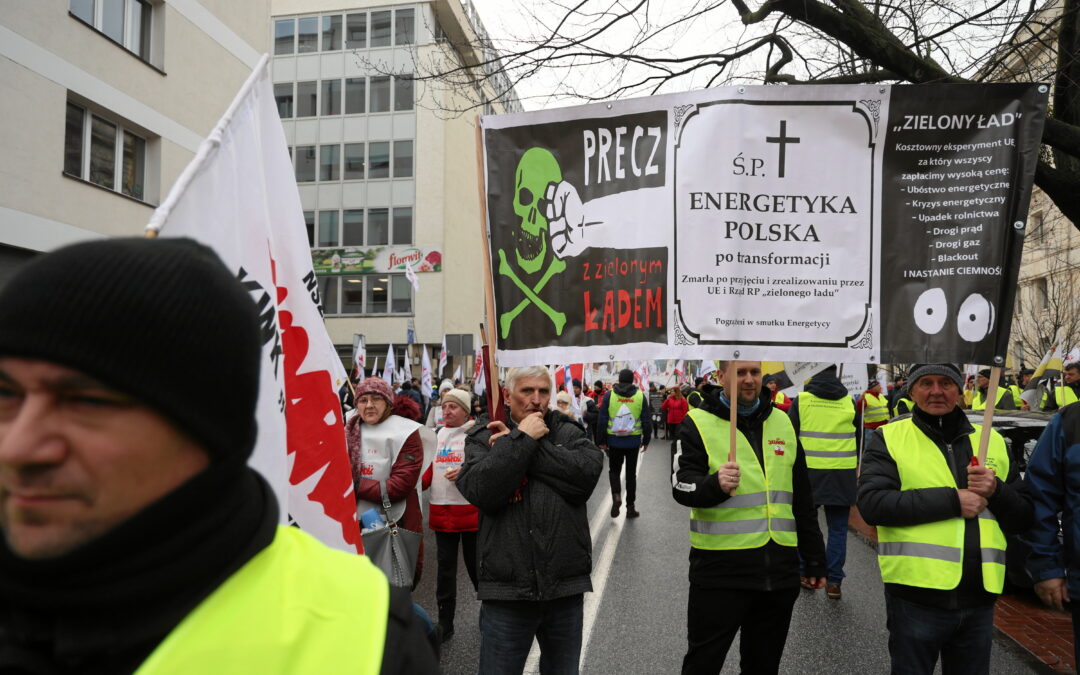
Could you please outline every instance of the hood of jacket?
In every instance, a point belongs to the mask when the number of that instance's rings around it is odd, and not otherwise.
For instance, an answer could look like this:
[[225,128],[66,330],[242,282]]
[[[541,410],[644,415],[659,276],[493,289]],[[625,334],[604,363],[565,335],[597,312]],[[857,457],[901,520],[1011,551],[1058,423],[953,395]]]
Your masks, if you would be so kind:
[[638,391],[638,387],[631,383],[615,383],[612,388],[612,391],[618,395],[624,397],[629,397],[634,395]]
[[816,374],[805,387],[805,391],[814,395],[820,398],[831,400],[838,400],[850,394],[847,389],[832,371],[827,371]]

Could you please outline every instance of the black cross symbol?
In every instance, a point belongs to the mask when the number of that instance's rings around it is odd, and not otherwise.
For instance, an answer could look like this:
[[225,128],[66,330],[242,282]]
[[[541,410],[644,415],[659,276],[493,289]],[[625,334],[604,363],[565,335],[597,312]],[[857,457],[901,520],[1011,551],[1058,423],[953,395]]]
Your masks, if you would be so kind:
[[800,137],[786,137],[786,120],[781,120],[780,125],[780,135],[765,137],[768,143],[779,143],[779,177],[785,177],[785,171],[786,143],[800,143]]

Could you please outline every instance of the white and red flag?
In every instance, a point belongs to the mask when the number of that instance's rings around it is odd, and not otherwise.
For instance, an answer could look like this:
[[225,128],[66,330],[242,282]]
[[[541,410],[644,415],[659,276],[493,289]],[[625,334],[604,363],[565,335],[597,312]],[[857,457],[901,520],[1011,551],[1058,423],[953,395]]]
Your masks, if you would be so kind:
[[385,382],[392,387],[396,373],[396,366],[392,343],[388,347],[388,352],[386,357],[382,376]]
[[444,337],[442,342],[438,360],[438,371],[436,374],[436,378],[441,380],[448,361],[448,353],[446,341],[446,335],[444,332]]
[[483,351],[477,351],[474,366],[474,383],[473,390],[476,395],[483,395],[486,389],[486,366],[483,359]]
[[246,288],[259,309],[264,354],[257,411],[258,436],[251,463],[272,484],[283,514],[331,547],[353,552],[362,552],[340,401],[341,390],[346,384],[346,372],[325,329],[317,279],[314,274],[300,199],[269,76],[269,57],[264,55],[230,106],[152,216],[147,227],[169,237],[191,237],[213,248]]
[[366,347],[362,342],[358,343],[356,353],[354,357],[355,380],[358,382],[362,382],[365,378],[366,358]]

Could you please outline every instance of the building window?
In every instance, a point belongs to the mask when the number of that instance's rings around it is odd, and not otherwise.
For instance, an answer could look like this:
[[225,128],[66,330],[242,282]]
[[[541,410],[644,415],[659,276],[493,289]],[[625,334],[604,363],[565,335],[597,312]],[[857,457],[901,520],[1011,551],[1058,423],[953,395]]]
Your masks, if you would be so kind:
[[361,114],[365,112],[366,108],[366,79],[362,77],[360,78],[347,78],[345,81],[345,114]]
[[1049,299],[1047,279],[1044,277],[1034,279],[1033,286],[1035,298],[1034,305],[1037,310],[1044,312],[1049,310]]
[[397,245],[408,245],[412,243],[413,220],[411,207],[399,207],[393,209],[393,243]]
[[280,83],[274,85],[274,93],[280,119],[287,119],[293,117],[293,103],[294,105],[293,83]]
[[330,15],[322,17],[322,51],[333,51],[341,49],[342,35],[342,15]]
[[66,112],[65,131],[64,172],[70,175],[141,200],[144,196],[146,149],[146,139],[126,129],[121,124],[89,112],[81,106],[68,102]]
[[338,220],[339,212],[337,210],[321,211],[318,214],[318,223],[319,221],[317,246],[322,247],[337,246],[339,241],[338,226]]
[[412,290],[411,285],[407,278],[403,275],[389,275],[391,290],[391,303],[390,312],[395,314],[402,313],[408,313],[412,311]]
[[152,20],[152,6],[145,0],[70,0],[69,7],[71,14],[99,31],[118,44],[137,55],[145,61],[149,61]]
[[398,178],[408,178],[413,176],[413,141],[409,140],[393,142],[393,177]]
[[1044,214],[1041,210],[1029,215],[1026,236],[1032,239],[1041,239],[1044,233]]
[[388,112],[390,108],[391,89],[389,76],[377,76],[370,79],[370,112],[375,113]]
[[76,176],[82,176],[83,152],[82,138],[85,112],[82,108],[69,102],[67,108],[65,130],[65,147],[64,172]]
[[368,210],[367,217],[367,245],[371,246],[384,245],[389,244],[389,211],[385,208],[374,208]]
[[370,48],[391,46],[391,32],[392,26],[391,11],[385,11],[371,12],[371,25]]
[[339,180],[340,172],[340,145],[323,145],[320,149],[320,166],[319,181],[334,181]]
[[295,51],[296,23],[295,18],[275,20],[274,41],[274,55],[292,55]]
[[394,111],[409,111],[414,109],[414,82],[411,76],[394,76]]
[[372,142],[367,145],[369,150],[368,177],[371,179],[390,178],[390,142]]
[[315,247],[315,215],[314,211],[304,211],[303,213],[308,242],[310,247]]
[[362,49],[367,47],[367,13],[347,14],[346,25],[346,49]]
[[308,81],[306,82],[297,82],[296,99],[296,117],[312,117],[317,115],[317,94],[318,86],[316,81]]
[[318,21],[318,17],[303,17],[298,20],[299,29],[298,30],[297,49],[298,53],[310,53],[318,51],[319,28]]
[[346,180],[360,180],[364,178],[365,170],[365,143],[350,143],[344,145],[344,173],[343,178]]
[[296,159],[296,180],[298,183],[307,182],[314,182],[316,173],[316,146],[297,146],[295,151]]
[[364,213],[363,209],[352,209],[343,211],[342,246],[362,246],[364,242]]
[[[325,315],[398,314],[407,314],[412,312],[412,288],[403,274],[388,274],[380,276],[369,275],[363,276],[319,276],[319,284]],[[397,361],[402,362],[400,353]]]
[[413,17],[415,13],[412,9],[398,9],[394,14],[394,44],[399,45],[410,45],[416,41],[416,22]]
[[322,115],[326,116],[337,115],[341,114],[341,80],[333,79],[335,80],[322,80]]

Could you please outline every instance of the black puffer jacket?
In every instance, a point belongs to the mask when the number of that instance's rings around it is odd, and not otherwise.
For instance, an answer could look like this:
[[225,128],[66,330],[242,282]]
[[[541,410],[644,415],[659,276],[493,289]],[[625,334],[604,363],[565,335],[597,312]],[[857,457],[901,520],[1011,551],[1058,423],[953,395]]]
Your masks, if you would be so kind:
[[478,591],[479,600],[551,600],[591,591],[592,544],[585,506],[603,469],[603,456],[578,425],[557,411],[549,411],[544,418],[550,432],[538,441],[518,430],[512,421],[507,423],[512,432],[489,446],[490,431],[479,425],[466,436],[465,460],[455,484],[466,499],[480,509]]
[[[814,505],[803,452],[798,448],[792,474],[793,500],[792,510],[796,521],[798,548],[780,545],[770,540],[762,547],[738,550],[704,550],[691,547],[689,578],[691,584],[705,587],[765,591],[799,587],[800,572],[799,555],[803,559],[806,577],[821,577],[825,575],[825,550]],[[685,506],[707,508],[727,500],[729,496],[721,490],[716,472],[710,472],[707,452],[696,425],[688,418],[679,427],[676,471],[672,490],[675,501]],[[787,419],[783,412],[773,407],[770,393],[766,390],[762,393],[757,409],[748,416],[738,416],[737,427],[753,448],[758,460],[762,462],[762,433],[765,420],[771,413]],[[721,388],[707,384],[704,389],[700,409],[723,419],[729,419],[729,406],[718,398]]]
[[[931,415],[916,407],[911,418],[916,427],[940,449],[953,474],[957,488],[945,487],[902,490],[898,467],[888,449],[882,429],[876,429],[864,453],[858,485],[858,507],[861,515],[869,525],[907,526],[961,517],[958,489],[967,488],[967,468],[976,449],[972,448],[973,427],[959,407],[943,417]],[[945,609],[969,608],[991,604],[997,596],[984,590],[979,552],[980,544],[978,519],[970,518],[965,521],[965,530],[962,579],[956,589],[936,590],[897,584],[885,584],[886,592],[910,601]],[[1020,479],[1015,462],[1011,462],[1007,481],[997,480],[997,490],[987,502],[1005,535],[1018,534],[1027,530],[1034,516],[1031,499]]]

